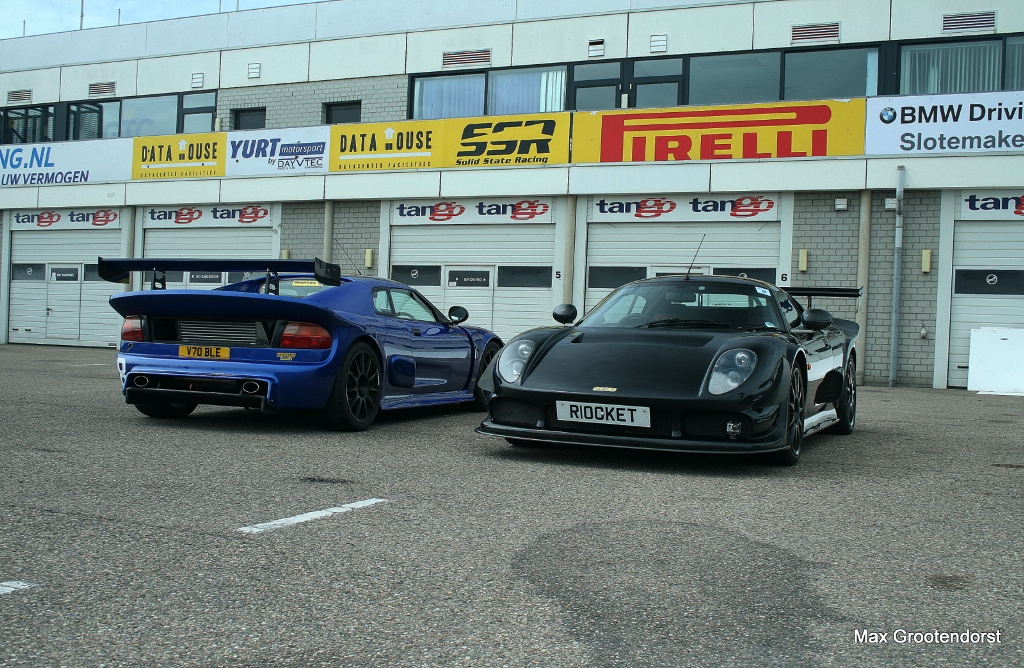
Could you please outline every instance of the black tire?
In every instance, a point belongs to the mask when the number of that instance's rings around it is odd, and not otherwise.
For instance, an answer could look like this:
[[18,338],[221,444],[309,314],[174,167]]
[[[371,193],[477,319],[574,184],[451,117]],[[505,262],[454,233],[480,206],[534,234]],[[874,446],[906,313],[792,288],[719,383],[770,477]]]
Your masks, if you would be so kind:
[[489,403],[487,393],[479,387],[479,382],[487,366],[497,354],[501,347],[496,341],[492,340],[487,343],[481,355],[479,366],[479,371],[476,386],[473,393],[474,399],[473,408],[480,411],[486,411]]
[[149,417],[161,419],[179,419],[187,417],[197,408],[197,404],[193,403],[142,403],[140,404],[135,404],[136,409],[145,415]]
[[786,441],[787,447],[783,450],[774,453],[774,463],[784,466],[791,466],[796,464],[799,460],[804,439],[804,408],[806,397],[804,378],[799,368],[795,367],[792,372],[787,400],[786,421]]
[[844,373],[844,384],[842,393],[839,399],[834,404],[839,422],[828,428],[826,432],[842,435],[848,435],[853,432],[856,420],[857,401],[856,368],[855,358],[851,355]]
[[324,415],[327,425],[334,430],[359,431],[367,429],[374,421],[379,411],[382,391],[381,378],[381,363],[376,351],[367,343],[359,342],[351,346],[339,370]]

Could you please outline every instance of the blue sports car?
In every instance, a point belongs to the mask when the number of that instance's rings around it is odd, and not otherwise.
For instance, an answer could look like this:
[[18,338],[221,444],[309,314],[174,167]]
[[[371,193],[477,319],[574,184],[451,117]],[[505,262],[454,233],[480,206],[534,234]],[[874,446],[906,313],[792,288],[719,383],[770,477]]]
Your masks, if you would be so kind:
[[[152,418],[183,418],[201,404],[249,407],[271,412],[283,409],[320,409],[329,427],[362,431],[371,425],[380,410],[432,405],[474,402],[483,410],[486,399],[476,385],[479,375],[503,344],[488,330],[461,325],[470,316],[464,307],[454,306],[444,315],[414,289],[398,282],[372,277],[341,277],[339,266],[319,261],[267,260],[99,259],[99,274],[108,281],[125,282],[133,270],[150,273],[152,289],[111,296],[110,305],[125,318],[117,360],[126,402]],[[166,289],[166,274],[171,271],[258,272],[254,277],[209,291]]]

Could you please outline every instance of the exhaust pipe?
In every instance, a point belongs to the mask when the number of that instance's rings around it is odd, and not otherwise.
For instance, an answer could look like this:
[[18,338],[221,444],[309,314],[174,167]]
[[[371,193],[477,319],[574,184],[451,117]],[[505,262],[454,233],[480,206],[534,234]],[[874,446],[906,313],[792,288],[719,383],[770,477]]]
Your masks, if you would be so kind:
[[260,391],[260,386],[258,382],[249,380],[251,381],[245,381],[242,385],[242,391],[248,394],[255,394]]
[[143,388],[147,387],[150,381],[148,377],[143,375],[138,375],[133,377],[133,383],[136,387]]

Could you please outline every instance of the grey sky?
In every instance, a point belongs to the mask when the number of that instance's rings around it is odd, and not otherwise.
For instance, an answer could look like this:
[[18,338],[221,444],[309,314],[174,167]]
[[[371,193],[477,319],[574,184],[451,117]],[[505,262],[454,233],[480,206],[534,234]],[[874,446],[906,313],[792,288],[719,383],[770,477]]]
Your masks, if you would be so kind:
[[[307,3],[312,0],[175,0],[171,2],[164,0],[85,0],[85,28],[117,25],[119,8],[122,23],[133,23],[204,14],[216,13],[220,7],[225,11],[234,11],[237,1],[242,10],[265,7]],[[80,0],[0,0],[0,38],[18,37],[22,35],[23,21],[28,35],[57,32],[78,29],[81,5]]]

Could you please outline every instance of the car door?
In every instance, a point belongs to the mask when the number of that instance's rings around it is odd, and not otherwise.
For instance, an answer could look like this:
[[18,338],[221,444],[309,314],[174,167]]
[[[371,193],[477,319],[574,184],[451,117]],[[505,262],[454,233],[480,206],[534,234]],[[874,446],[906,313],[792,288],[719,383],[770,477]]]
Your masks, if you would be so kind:
[[412,394],[425,394],[463,390],[467,385],[471,371],[473,357],[470,338],[461,328],[453,327],[440,319],[428,301],[413,290],[391,288],[390,293],[395,316],[396,333],[406,342],[416,362],[416,377]]
[[[799,345],[804,351],[807,362],[806,376],[807,380],[807,395],[805,405],[805,416],[810,416],[817,412],[819,407],[815,404],[814,399],[819,385],[827,373],[835,367],[833,344],[829,337],[829,327],[824,330],[805,333],[793,333]],[[778,295],[780,306],[791,330],[803,330],[801,319],[803,308],[797,301],[785,293],[780,291]]]

